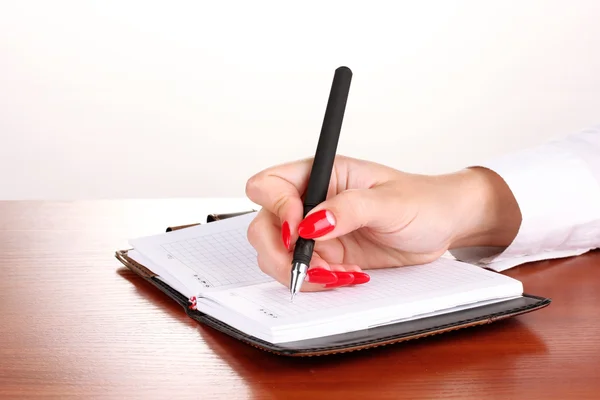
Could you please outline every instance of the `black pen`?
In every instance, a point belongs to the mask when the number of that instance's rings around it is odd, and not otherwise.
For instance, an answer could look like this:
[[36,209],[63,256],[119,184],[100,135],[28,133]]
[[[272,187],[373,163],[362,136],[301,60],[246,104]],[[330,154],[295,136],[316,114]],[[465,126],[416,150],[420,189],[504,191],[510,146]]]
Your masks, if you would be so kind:
[[[336,69],[334,76],[317,147],[304,200],[304,218],[315,207],[326,200],[327,193],[335,158],[352,77],[352,71],[347,67],[343,66]],[[312,256],[314,247],[314,240],[301,238],[296,241],[292,264],[290,289],[292,302],[295,295],[299,290],[306,276]]]

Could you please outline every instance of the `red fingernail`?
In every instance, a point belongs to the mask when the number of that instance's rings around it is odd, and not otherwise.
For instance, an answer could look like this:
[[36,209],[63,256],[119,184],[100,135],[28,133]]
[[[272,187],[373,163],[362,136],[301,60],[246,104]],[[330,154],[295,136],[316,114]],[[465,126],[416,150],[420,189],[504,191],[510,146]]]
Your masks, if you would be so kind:
[[332,272],[323,268],[310,268],[307,273],[306,281],[310,283],[323,284],[332,284],[336,283],[338,279],[336,275]]
[[354,279],[354,277],[353,273],[347,272],[337,271],[333,271],[337,278],[337,282],[325,286],[326,288],[330,288],[344,286],[352,283]]
[[290,246],[291,234],[289,225],[287,221],[284,221],[283,225],[282,226],[282,239],[285,247],[289,250]]
[[322,210],[309,215],[299,224],[298,231],[298,235],[306,239],[313,239],[324,235],[332,231],[335,227],[335,219],[332,213],[326,210]]
[[370,281],[370,277],[368,274],[361,272],[353,272],[354,278],[352,284],[362,284],[366,283]]

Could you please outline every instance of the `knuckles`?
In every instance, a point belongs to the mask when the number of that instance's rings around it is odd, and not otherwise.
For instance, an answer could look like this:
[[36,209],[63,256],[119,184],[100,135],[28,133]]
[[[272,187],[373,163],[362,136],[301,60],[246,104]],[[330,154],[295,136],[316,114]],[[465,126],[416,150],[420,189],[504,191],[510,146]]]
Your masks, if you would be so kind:
[[252,176],[248,179],[246,183],[245,190],[246,195],[251,201],[255,201],[259,196],[264,178],[264,173],[259,173]]
[[265,266],[264,258],[264,254],[261,254],[261,247],[260,242],[265,235],[261,235],[261,230],[265,229],[264,228],[264,224],[260,221],[265,219],[261,217],[260,211],[259,213],[253,220],[249,225],[247,232],[247,238],[250,245],[254,247],[257,253],[257,263],[260,270],[265,273],[268,273]]
[[265,265],[265,263],[263,259],[259,254],[257,257],[257,263],[259,268],[263,273],[268,274],[269,271],[267,269]]
[[258,242],[260,238],[260,231],[261,218],[260,212],[251,222],[248,227],[247,232],[247,238],[249,242],[256,250],[258,246]]
[[271,235],[265,233],[274,228],[271,220],[268,214],[262,209],[255,218],[251,222],[248,227],[246,235],[249,243],[256,250],[257,256],[256,260],[259,268],[262,272],[275,278],[283,272],[279,269],[284,267],[277,265],[273,262],[274,256],[270,253],[272,251],[272,244],[268,242]]

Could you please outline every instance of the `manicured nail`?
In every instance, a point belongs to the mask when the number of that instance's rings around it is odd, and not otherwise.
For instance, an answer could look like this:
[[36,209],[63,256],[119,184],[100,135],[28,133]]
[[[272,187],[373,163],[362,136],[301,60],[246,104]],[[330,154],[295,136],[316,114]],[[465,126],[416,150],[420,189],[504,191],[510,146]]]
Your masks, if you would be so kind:
[[352,283],[354,279],[354,275],[351,272],[333,271],[337,278],[337,282],[336,282],[332,284],[325,285],[326,288],[330,288],[343,286],[348,285]]
[[370,277],[368,274],[361,272],[353,272],[354,278],[352,284],[362,284],[366,283],[370,281]]
[[323,268],[310,268],[307,272],[307,276],[306,281],[310,283],[321,284],[335,284],[338,280],[337,276],[332,272]]
[[290,246],[291,234],[289,225],[287,221],[283,221],[285,222],[282,225],[282,239],[285,247],[289,250]]
[[298,235],[306,239],[313,239],[324,235],[332,231],[335,227],[335,219],[332,213],[326,210],[321,210],[309,215],[299,224],[298,231]]

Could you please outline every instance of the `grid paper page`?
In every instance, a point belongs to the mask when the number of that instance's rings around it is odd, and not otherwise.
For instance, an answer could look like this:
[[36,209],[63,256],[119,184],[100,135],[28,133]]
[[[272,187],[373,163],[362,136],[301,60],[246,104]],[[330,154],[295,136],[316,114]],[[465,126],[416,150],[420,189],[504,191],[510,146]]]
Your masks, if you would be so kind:
[[246,235],[249,224],[255,214],[249,215],[216,222],[154,236],[134,240],[130,242],[133,247],[151,261],[168,271],[173,276],[189,285],[194,286],[199,292],[216,288],[233,287],[274,281],[260,270],[256,261],[256,252],[247,240]]
[[256,263],[256,253],[250,244],[246,241],[245,232],[241,229],[237,229],[214,234],[209,237],[195,238],[162,244],[161,248],[188,268],[205,287],[217,287],[248,282],[250,280],[254,282],[265,281]]
[[329,291],[313,293],[299,293],[292,304],[288,289],[277,283],[269,283],[257,286],[233,289],[218,293],[214,293],[209,296],[230,308],[263,321],[293,319],[294,323],[320,318],[329,319],[333,316],[364,311],[370,312],[379,307],[408,307],[412,303],[423,303],[419,307],[412,305],[414,312],[433,312],[440,307],[447,308],[471,302],[487,300],[491,298],[513,296],[522,294],[522,286],[520,282],[511,278],[467,264],[445,259],[440,259],[430,264],[418,266],[372,270],[368,271],[371,277],[370,283]]

